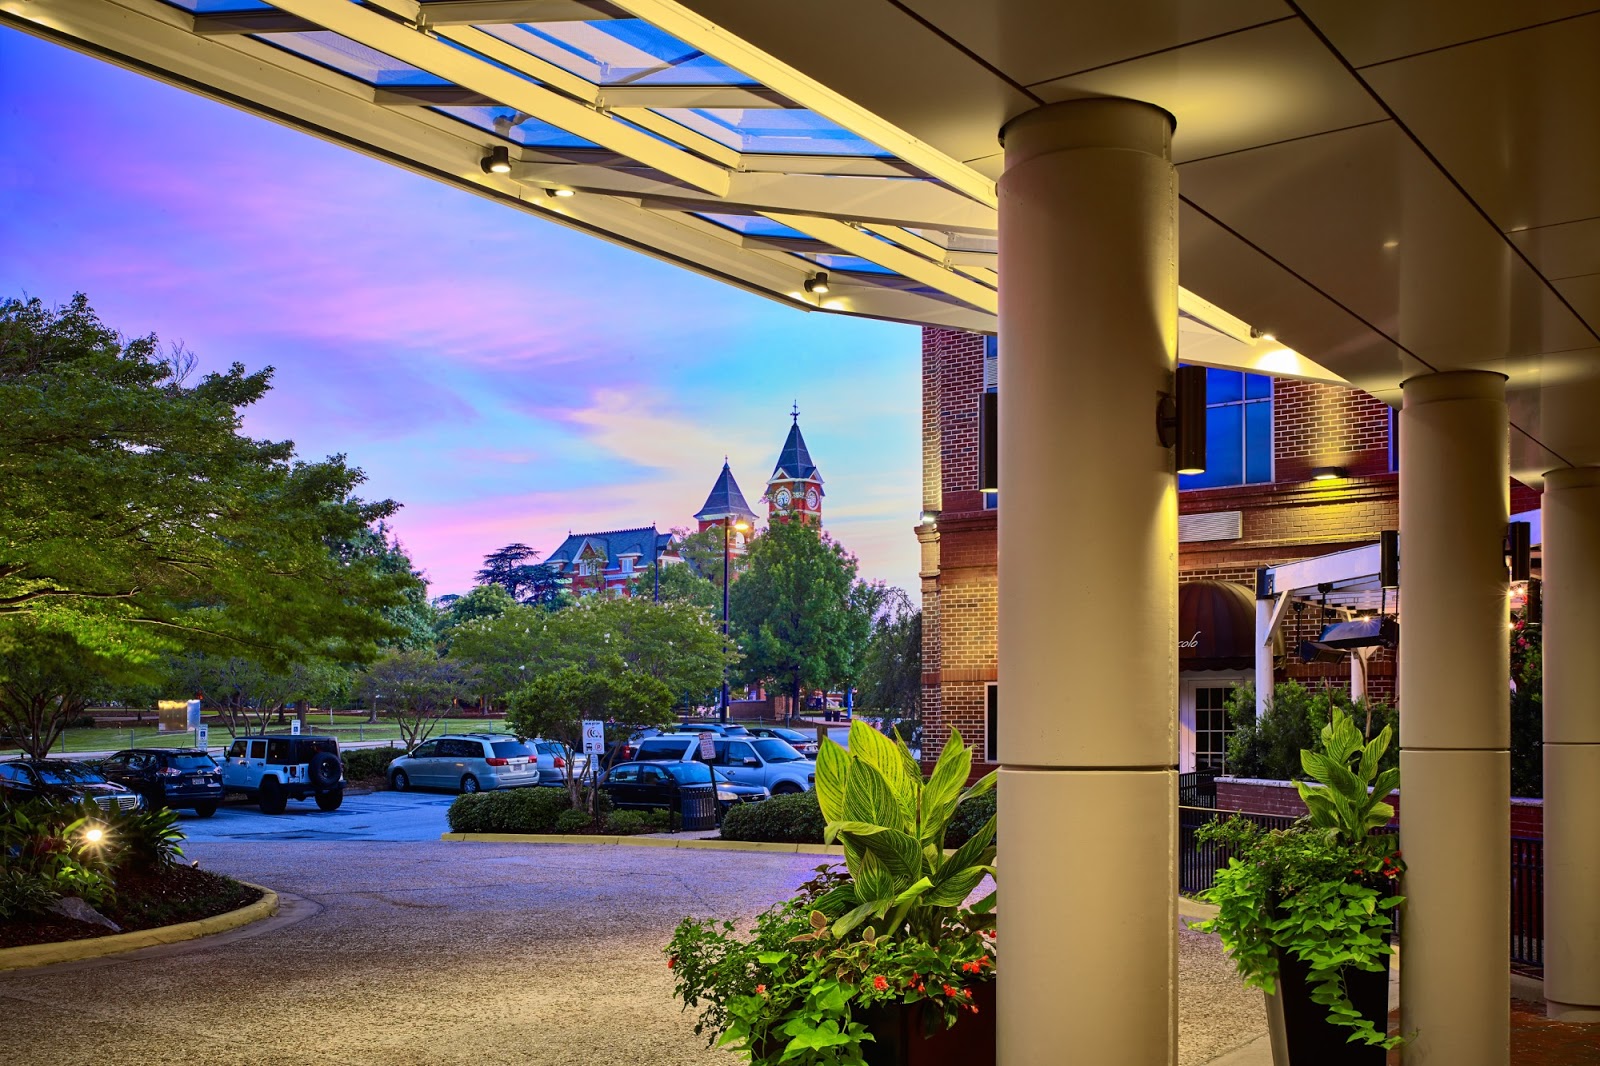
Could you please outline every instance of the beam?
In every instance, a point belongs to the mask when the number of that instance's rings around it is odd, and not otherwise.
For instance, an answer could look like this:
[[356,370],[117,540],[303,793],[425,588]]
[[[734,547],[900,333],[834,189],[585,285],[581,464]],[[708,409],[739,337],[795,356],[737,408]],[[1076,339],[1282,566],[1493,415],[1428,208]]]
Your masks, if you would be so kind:
[[862,227],[875,234],[923,256],[942,266],[948,265],[946,258],[946,250],[933,242],[909,231],[902,227],[875,223],[867,223]]
[[843,222],[831,219],[764,211],[766,217],[835,246],[848,254],[863,258],[957,298],[963,302],[991,314],[998,314],[998,296],[995,291],[933,263],[921,256],[886,242]]
[[626,13],[603,0],[488,0],[434,0],[425,6],[423,13],[429,26],[567,22],[585,22],[627,17]]
[[[728,172],[723,168],[624,125],[577,102],[380,15],[343,0],[280,0],[277,6],[409,64],[499,100],[510,107],[627,156],[716,196],[727,190]],[[495,40],[480,31],[462,27],[448,32],[454,40],[464,36]]]
[[[614,114],[652,132],[665,137],[714,162],[735,170],[740,162],[740,155],[736,150],[671,120],[648,108],[613,108]],[[607,98],[611,95],[608,89],[604,94]]]
[[500,64],[528,75],[588,105],[596,105],[598,90],[593,83],[554,64],[508,43],[493,35],[469,26],[441,26],[434,31],[440,36],[456,42]]
[[726,64],[810,110],[921,169],[930,176],[992,210],[998,204],[994,182],[972,168],[938,150],[693,11],[674,0],[615,0],[617,6]]
[[606,85],[599,88],[599,103],[608,109],[637,108],[672,109],[677,108],[792,109],[797,106],[779,94],[761,86],[677,85]]

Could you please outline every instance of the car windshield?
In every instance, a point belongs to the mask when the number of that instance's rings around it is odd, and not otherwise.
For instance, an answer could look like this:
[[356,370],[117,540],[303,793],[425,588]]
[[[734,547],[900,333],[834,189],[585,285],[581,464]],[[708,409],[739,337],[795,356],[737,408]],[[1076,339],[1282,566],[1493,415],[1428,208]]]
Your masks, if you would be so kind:
[[517,758],[533,756],[535,752],[531,746],[521,741],[512,740],[508,741],[495,741],[491,744],[495,757],[508,758]]
[[737,725],[729,725],[723,729],[724,735],[733,736],[747,736],[751,735],[749,731],[746,727]]
[[698,743],[693,741],[679,742],[659,742],[651,741],[641,745],[635,757],[640,760],[663,761],[675,761],[682,760],[690,743]]
[[796,742],[807,743],[810,739],[807,735],[795,730],[783,728],[774,728],[771,735],[792,744]]
[[709,773],[710,767],[700,763],[669,763],[665,768],[679,784],[708,784],[712,782]]
[[753,742],[757,751],[765,762],[772,763],[783,763],[797,761],[804,761],[804,757],[785,741],[774,738],[760,738]]
[[49,765],[35,765],[35,769],[43,783],[53,785],[70,785],[104,783],[107,779],[99,773],[82,766],[62,763]]
[[208,771],[216,768],[216,764],[210,756],[198,753],[187,753],[168,756],[168,763],[171,768],[181,770],[201,770]]

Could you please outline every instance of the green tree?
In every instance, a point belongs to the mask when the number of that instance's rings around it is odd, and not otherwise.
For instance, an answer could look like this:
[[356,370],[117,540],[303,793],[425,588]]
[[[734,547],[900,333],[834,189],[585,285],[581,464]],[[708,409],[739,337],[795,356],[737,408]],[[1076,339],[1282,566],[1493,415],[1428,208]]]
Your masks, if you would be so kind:
[[204,705],[216,711],[225,728],[232,737],[265,732],[275,717],[281,724],[286,709],[297,702],[328,702],[351,686],[350,668],[324,659],[310,658],[279,669],[248,657],[195,653],[174,659],[167,675],[169,690],[187,697],[199,693]]
[[435,626],[438,637],[448,645],[454,638],[456,629],[466,623],[478,620],[498,617],[517,605],[515,599],[502,586],[494,584],[476,586],[463,596],[443,597],[439,600]]
[[248,374],[240,364],[189,383],[195,357],[180,349],[162,350],[153,336],[127,341],[101,323],[82,294],[55,311],[35,299],[0,301],[0,565],[0,616],[32,616],[95,651],[141,646],[147,652],[184,647],[239,652],[282,666],[314,651],[343,661],[369,658],[397,630],[380,612],[401,606],[415,579],[408,573],[386,572],[371,555],[342,557],[329,546],[357,536],[398,509],[393,501],[365,502],[353,495],[365,476],[338,455],[318,463],[296,460],[292,442],[255,440],[240,433],[241,411],[268,392],[271,369]]
[[1542,752],[1542,642],[1540,631],[1519,618],[1511,633],[1511,670],[1512,690],[1510,696],[1511,745],[1511,777],[1512,795],[1522,797],[1541,797],[1543,769]]
[[[1288,781],[1303,775],[1300,751],[1317,749],[1323,728],[1331,722],[1336,712],[1350,715],[1365,742],[1377,737],[1385,726],[1398,730],[1398,714],[1392,705],[1375,700],[1353,703],[1345,690],[1331,685],[1311,690],[1294,681],[1277,683],[1265,713],[1257,719],[1253,686],[1246,685],[1235,688],[1225,707],[1234,731],[1228,738],[1227,769],[1231,775]],[[1382,769],[1398,766],[1398,750],[1392,747],[1386,749]]]
[[771,681],[784,686],[799,709],[804,689],[828,686],[855,676],[865,629],[862,613],[872,596],[856,587],[857,560],[823,532],[802,522],[779,522],[751,543],[748,570],[731,586],[731,611],[743,660],[740,674],[745,681]]
[[916,745],[920,731],[920,703],[922,687],[922,611],[912,605],[905,591],[896,588],[888,590],[884,605],[873,619],[871,635],[866,646],[856,706],[861,713],[883,717],[886,728],[898,728],[907,742]]
[[141,657],[121,657],[82,643],[69,632],[54,629],[35,618],[0,619],[0,731],[12,737],[30,757],[43,758],[64,730],[82,714],[92,693],[110,682],[144,680],[153,676],[157,667]]
[[363,678],[363,692],[381,704],[399,728],[405,747],[410,750],[431,736],[457,699],[470,697],[478,679],[476,671],[469,665],[440,657],[432,648],[419,650],[392,650],[369,666]]
[[[715,603],[719,611],[724,567],[724,531],[719,525],[692,534],[686,529],[674,529],[679,556],[692,572],[704,578],[712,584],[715,590]],[[730,530],[727,534],[729,551],[727,559],[729,576],[735,582],[749,567],[751,557],[749,551],[738,552],[736,538],[742,535]],[[742,534],[745,538],[747,550],[754,536],[753,531]]]
[[485,557],[483,566],[474,577],[482,585],[496,585],[505,589],[516,602],[555,606],[561,601],[562,585],[558,572],[551,566],[537,562],[540,553],[524,544],[514,543],[492,552]]
[[[685,563],[663,563],[660,575],[660,602],[687,603],[719,617],[721,610],[720,574],[718,582],[714,583],[696,572],[694,568]],[[655,598],[656,584],[653,569],[647,568],[636,572],[629,582],[628,594],[631,598],[651,600]]]
[[400,604],[380,609],[380,614],[396,631],[395,635],[379,641],[381,646],[414,649],[430,647],[435,643],[439,612],[427,600],[425,582],[420,571],[416,570],[409,555],[383,520],[363,530],[352,536],[336,541],[333,546],[336,556],[347,565],[358,558],[368,558],[379,573],[399,579],[404,584]]
[[511,604],[499,613],[469,619],[449,631],[448,654],[450,658],[473,666],[477,671],[483,693],[492,705],[499,705],[507,694],[527,682],[529,666],[548,658],[541,650],[548,642],[546,628],[552,616],[541,608]]

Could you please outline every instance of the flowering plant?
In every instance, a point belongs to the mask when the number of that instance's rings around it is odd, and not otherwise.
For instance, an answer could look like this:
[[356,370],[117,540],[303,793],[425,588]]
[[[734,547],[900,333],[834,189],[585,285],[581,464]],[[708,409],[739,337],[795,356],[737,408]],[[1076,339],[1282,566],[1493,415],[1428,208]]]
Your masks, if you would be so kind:
[[1290,829],[1269,831],[1239,816],[1200,828],[1197,839],[1222,844],[1230,854],[1227,867],[1217,872],[1214,886],[1199,897],[1219,907],[1217,917],[1193,925],[1198,931],[1218,933],[1246,983],[1273,995],[1282,958],[1289,954],[1305,964],[1312,1001],[1326,1007],[1328,1023],[1351,1029],[1349,1040],[1393,1048],[1404,1038],[1388,1036],[1355,1008],[1344,985],[1347,968],[1382,972],[1393,923],[1389,915],[1404,899],[1395,890],[1405,866],[1393,835],[1373,833],[1393,816],[1393,807],[1383,800],[1398,782],[1399,771],[1377,769],[1391,736],[1387,726],[1365,746],[1351,718],[1338,711],[1321,733],[1321,751],[1302,751],[1302,765],[1321,787],[1299,784],[1310,814]]

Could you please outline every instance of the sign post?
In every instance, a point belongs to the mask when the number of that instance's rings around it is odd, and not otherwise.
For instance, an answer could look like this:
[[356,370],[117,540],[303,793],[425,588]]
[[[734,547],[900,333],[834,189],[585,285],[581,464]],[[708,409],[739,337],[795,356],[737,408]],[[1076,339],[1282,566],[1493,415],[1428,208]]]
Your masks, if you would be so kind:
[[710,732],[702,732],[698,734],[700,756],[709,764],[715,759],[714,743],[717,738],[717,734]]
[[209,727],[204,724],[199,724],[196,728],[196,747],[202,751],[209,751]]
[[302,731],[300,719],[296,718],[292,720],[291,719],[290,728],[291,735],[298,736]]

